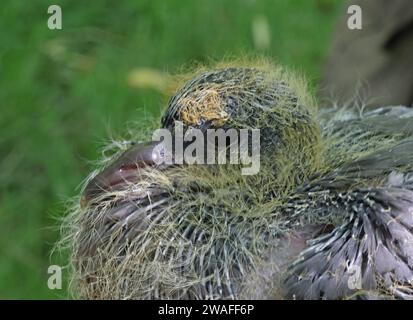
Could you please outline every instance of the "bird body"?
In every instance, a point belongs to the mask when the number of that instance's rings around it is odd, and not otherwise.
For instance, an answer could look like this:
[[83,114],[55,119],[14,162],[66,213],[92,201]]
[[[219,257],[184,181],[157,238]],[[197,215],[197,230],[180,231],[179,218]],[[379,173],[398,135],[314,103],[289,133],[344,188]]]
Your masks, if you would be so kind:
[[[93,173],[86,185],[82,205],[77,205],[67,219],[65,238],[70,247],[74,287],[82,298],[129,299],[237,299],[241,298],[282,299],[413,298],[413,110],[403,107],[387,107],[363,113],[349,108],[330,108],[318,110],[302,79],[278,67],[264,64],[258,65],[217,67],[194,74],[171,98],[160,125],[173,132],[177,120],[189,127],[230,129],[257,128],[261,133],[261,171],[254,176],[240,175],[240,165],[174,165],[160,168],[147,162],[148,146],[141,152],[139,147],[116,155],[114,164]],[[108,185],[120,172],[125,179],[114,184]]]

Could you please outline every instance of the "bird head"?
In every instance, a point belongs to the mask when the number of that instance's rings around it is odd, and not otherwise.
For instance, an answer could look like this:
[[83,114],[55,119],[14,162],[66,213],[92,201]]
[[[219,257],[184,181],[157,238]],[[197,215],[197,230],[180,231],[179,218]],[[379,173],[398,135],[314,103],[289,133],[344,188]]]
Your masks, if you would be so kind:
[[[121,190],[143,179],[142,175],[148,170],[166,171],[179,166],[184,174],[196,174],[190,170],[207,170],[212,173],[219,171],[220,178],[229,177],[232,184],[234,175],[238,177],[243,174],[244,163],[238,158],[234,163],[227,164],[231,161],[221,161],[219,170],[215,160],[208,162],[206,148],[214,149],[216,153],[228,158],[233,145],[237,145],[235,158],[244,155],[250,162],[255,161],[256,169],[249,177],[242,177],[250,184],[258,187],[258,191],[270,190],[272,194],[288,190],[306,179],[320,167],[322,160],[320,130],[314,118],[316,112],[314,103],[302,78],[282,68],[266,63],[238,67],[234,65],[217,66],[209,70],[193,72],[173,95],[161,120],[161,128],[171,134],[171,140],[156,141],[135,144],[90,180],[84,191],[82,205],[87,204],[91,200],[108,192]],[[202,143],[197,155],[197,160],[190,163],[182,155],[180,160],[177,155],[179,142],[185,150],[199,135]],[[208,140],[209,132],[218,130],[224,137],[218,151],[217,135]],[[235,140],[231,140],[230,133],[236,134]],[[199,163],[208,165],[194,168]],[[191,138],[187,139],[189,133]]]

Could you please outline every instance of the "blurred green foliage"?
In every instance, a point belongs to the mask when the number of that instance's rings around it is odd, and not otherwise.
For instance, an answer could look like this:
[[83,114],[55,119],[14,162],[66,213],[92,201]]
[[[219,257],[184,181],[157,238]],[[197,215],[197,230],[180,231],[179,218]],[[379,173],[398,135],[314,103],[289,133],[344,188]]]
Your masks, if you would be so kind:
[[[125,124],[135,121],[138,125],[150,116],[159,116],[162,109],[160,92],[153,89],[137,89],[128,85],[127,78],[132,69],[141,67],[174,73],[182,64],[250,53],[261,53],[285,65],[296,67],[308,75],[314,88],[317,84],[334,23],[342,7],[340,0],[279,0],[238,0],[168,0],[108,1],[3,1],[0,5],[0,292],[0,298],[59,298],[67,296],[65,290],[52,291],[47,288],[47,267],[51,264],[64,263],[64,258],[49,258],[51,247],[58,237],[58,225],[56,218],[64,214],[65,202],[79,192],[78,186],[93,167],[88,161],[99,158],[99,149],[112,132],[118,135],[125,133]],[[63,30],[49,30],[47,26],[47,7],[52,4],[60,4],[63,12]],[[261,41],[267,48],[254,49],[253,26],[255,17],[259,17],[258,29],[267,23],[268,30]]]

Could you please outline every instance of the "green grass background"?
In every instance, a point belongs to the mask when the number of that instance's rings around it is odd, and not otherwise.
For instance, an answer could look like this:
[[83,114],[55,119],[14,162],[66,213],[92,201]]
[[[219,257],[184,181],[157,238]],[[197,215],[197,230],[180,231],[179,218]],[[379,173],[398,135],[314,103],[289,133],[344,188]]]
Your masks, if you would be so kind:
[[[183,64],[245,53],[261,53],[283,64],[297,68],[307,74],[313,87],[317,85],[337,17],[344,9],[340,0],[255,0],[234,1],[224,0],[163,0],[109,1],[2,1],[0,7],[0,298],[61,298],[66,296],[66,290],[52,291],[47,288],[47,268],[50,264],[65,263],[63,258],[49,258],[51,247],[58,237],[56,217],[64,215],[65,202],[77,193],[79,185],[92,168],[90,161],[99,158],[99,149],[112,132],[117,136],[125,132],[125,125],[133,121],[139,126],[149,115],[159,116],[162,109],[161,96],[157,90],[131,88],[127,83],[127,75],[133,68],[146,67],[174,73]],[[252,37],[252,22],[257,15],[266,16],[270,30],[271,44],[267,50],[257,52]],[[57,31],[47,29],[47,7],[52,4],[60,4],[63,11],[63,30]]]

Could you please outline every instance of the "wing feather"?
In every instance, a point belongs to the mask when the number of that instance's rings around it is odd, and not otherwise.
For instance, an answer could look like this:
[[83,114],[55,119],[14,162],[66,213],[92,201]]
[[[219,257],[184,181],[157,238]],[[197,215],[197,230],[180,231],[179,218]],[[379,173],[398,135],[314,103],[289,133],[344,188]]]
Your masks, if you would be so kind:
[[366,298],[391,297],[406,299],[413,299],[413,191],[400,188],[383,188],[359,190],[341,197],[342,214],[347,217],[344,223],[328,234],[313,240],[292,266],[290,274],[285,283],[288,297],[300,299],[331,299],[348,298],[354,296]]

